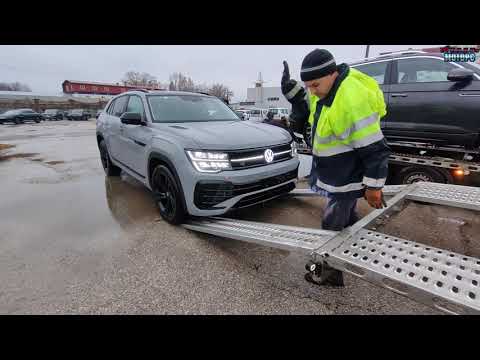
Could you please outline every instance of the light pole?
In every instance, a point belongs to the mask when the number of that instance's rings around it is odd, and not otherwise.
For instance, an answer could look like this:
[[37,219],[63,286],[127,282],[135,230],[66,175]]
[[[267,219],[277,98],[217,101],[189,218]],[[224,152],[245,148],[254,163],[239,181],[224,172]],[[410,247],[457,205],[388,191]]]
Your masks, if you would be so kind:
[[366,47],[366,51],[365,58],[368,58],[369,54],[370,45],[367,45]]

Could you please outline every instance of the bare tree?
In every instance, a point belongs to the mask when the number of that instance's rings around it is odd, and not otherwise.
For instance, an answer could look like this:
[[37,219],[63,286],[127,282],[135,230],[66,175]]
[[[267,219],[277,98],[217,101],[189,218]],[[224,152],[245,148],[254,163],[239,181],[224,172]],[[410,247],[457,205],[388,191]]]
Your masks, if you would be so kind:
[[191,78],[184,75],[180,72],[176,72],[171,74],[169,78],[170,82],[169,83],[168,89],[172,91],[184,91],[199,92],[208,93],[211,95],[216,96],[229,102],[233,96],[233,92],[226,86],[220,83],[216,83],[210,86],[204,83],[202,84],[195,84]]
[[205,93],[209,93],[209,89],[208,84],[207,86],[204,82],[203,84],[199,84],[195,86],[195,91],[198,92]]
[[142,86],[159,87],[160,85],[161,84],[157,81],[156,77],[148,73],[143,72],[129,71],[123,76],[125,77],[121,80],[125,85],[138,86]]
[[222,99],[226,99],[228,103],[233,95],[233,91],[231,91],[228,87],[224,85],[219,83],[214,83],[209,89],[208,93],[211,95],[218,97]]
[[26,84],[23,84],[19,82],[16,82],[12,83],[0,83],[0,90],[7,91],[30,92],[32,91],[30,87]]
[[191,78],[186,76],[179,72],[176,72],[170,75],[170,79],[169,90],[176,91],[195,91],[196,87],[192,79]]

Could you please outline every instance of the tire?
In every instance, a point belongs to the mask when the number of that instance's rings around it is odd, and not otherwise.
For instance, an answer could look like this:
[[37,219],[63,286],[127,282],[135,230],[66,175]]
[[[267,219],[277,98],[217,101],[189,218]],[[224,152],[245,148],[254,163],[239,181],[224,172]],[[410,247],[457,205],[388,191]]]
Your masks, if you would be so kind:
[[157,165],[153,171],[151,176],[152,176],[151,182],[153,195],[161,216],[164,220],[173,225],[181,224],[185,219],[187,215],[183,205],[183,193],[174,176],[170,170],[165,165]]
[[418,166],[409,166],[404,168],[397,173],[395,177],[395,184],[410,184],[421,181],[425,181],[439,183],[448,183],[448,181],[442,173],[433,168]]
[[104,169],[106,175],[109,176],[119,176],[121,172],[121,169],[113,164],[111,161],[106,144],[104,140],[101,140],[99,144],[100,157],[103,169]]
[[34,119],[35,123],[40,123],[41,119],[40,118],[36,118]]
[[19,120],[21,119],[15,118],[13,120],[16,125],[23,123],[23,121]]

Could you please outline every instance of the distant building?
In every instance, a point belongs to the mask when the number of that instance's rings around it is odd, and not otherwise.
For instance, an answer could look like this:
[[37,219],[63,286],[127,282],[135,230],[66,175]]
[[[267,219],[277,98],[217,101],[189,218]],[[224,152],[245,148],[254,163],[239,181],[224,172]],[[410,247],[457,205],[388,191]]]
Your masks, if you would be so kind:
[[65,94],[82,94],[111,95],[109,96],[116,95],[131,90],[139,89],[156,90],[165,90],[157,86],[134,86],[117,84],[113,84],[94,82],[79,81],[69,80],[65,80],[62,84],[62,89]]
[[81,108],[94,110],[101,109],[105,106],[108,101],[108,96],[79,96],[69,95],[61,93],[59,94],[32,92],[0,91],[0,112],[6,111],[11,109],[26,108],[31,108],[36,111],[44,111],[45,109],[52,108],[66,110],[76,108]]
[[247,98],[246,103],[252,104],[245,107],[268,108],[284,108],[291,109],[291,105],[286,99],[283,95],[280,87],[264,87],[262,77],[260,72],[258,80],[255,83],[255,87],[251,88],[247,88]]

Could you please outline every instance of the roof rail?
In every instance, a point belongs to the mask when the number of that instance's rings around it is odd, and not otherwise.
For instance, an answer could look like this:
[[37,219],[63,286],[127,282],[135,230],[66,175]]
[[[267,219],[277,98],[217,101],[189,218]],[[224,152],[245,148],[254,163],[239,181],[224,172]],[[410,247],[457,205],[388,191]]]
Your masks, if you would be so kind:
[[425,51],[420,50],[416,50],[410,49],[409,50],[395,51],[389,52],[385,52],[378,54],[381,55],[395,55],[406,54],[425,53]]
[[351,62],[352,64],[361,63],[369,61],[375,61],[375,60],[388,58],[393,55],[401,55],[414,54],[427,53],[426,51],[418,50],[403,50],[405,51],[389,52],[384,52],[379,54],[379,55],[367,58],[364,58],[354,61]]
[[150,91],[146,89],[130,89],[125,92],[127,92],[138,91],[147,93]]

